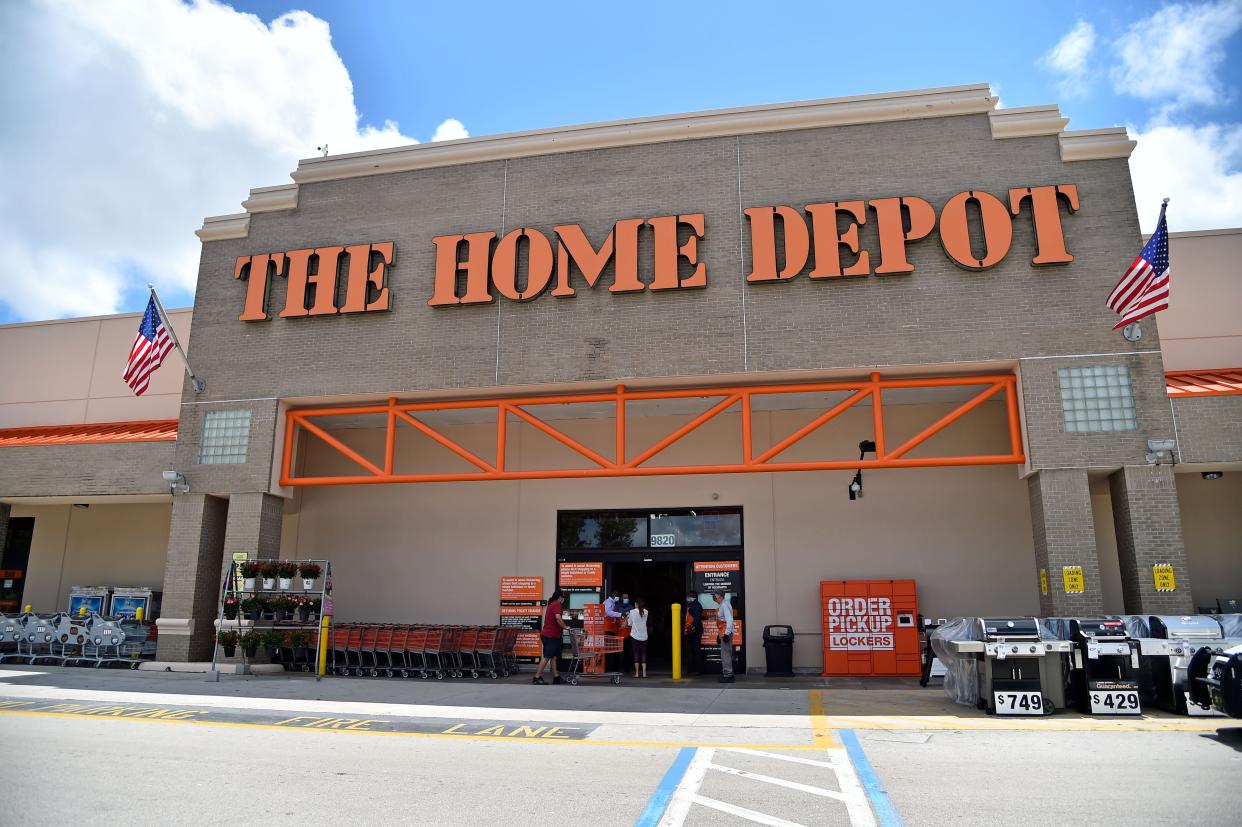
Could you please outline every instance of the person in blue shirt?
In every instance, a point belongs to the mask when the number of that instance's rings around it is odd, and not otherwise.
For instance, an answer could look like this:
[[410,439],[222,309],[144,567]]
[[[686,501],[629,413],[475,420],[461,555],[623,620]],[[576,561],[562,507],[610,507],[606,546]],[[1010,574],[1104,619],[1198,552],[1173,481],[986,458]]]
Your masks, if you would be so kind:
[[685,630],[686,674],[691,675],[701,674],[701,640],[703,632],[702,614],[703,610],[697,591],[691,590],[687,593],[686,601]]

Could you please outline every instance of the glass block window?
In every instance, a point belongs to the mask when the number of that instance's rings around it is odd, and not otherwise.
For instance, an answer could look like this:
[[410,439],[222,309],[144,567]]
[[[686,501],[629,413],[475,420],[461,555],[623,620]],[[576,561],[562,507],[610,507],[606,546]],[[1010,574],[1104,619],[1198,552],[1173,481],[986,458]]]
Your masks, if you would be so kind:
[[1122,365],[1059,367],[1058,374],[1065,432],[1107,432],[1135,430],[1137,426],[1134,400],[1129,367]]
[[204,416],[198,456],[198,464],[242,464],[246,461],[250,427],[251,412],[247,410],[208,411]]

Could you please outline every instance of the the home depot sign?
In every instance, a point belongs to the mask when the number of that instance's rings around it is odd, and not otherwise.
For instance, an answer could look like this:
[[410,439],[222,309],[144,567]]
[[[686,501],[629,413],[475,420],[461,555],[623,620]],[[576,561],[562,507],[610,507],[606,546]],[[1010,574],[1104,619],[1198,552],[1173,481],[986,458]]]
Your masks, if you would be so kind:
[[893,628],[894,618],[892,599],[888,597],[843,597],[827,599],[828,648],[835,650],[890,650],[894,648]]
[[[915,270],[907,247],[936,232],[946,257],[967,270],[985,270],[1005,260],[1013,240],[1013,218],[1026,211],[1032,223],[1036,252],[1030,263],[1036,267],[1071,263],[1062,226],[1062,209],[1072,213],[1080,206],[1076,184],[1011,188],[1003,198],[977,189],[954,194],[937,212],[926,199],[910,196],[806,204],[801,210],[785,205],[752,207],[742,210],[749,224],[751,256],[746,281],[751,284],[782,283],[803,274],[817,280],[908,274]],[[617,294],[707,288],[710,268],[700,257],[699,245],[707,230],[704,212],[618,219],[603,239],[592,241],[579,224],[556,225],[549,234],[531,227],[518,227],[498,238],[494,231],[479,231],[433,237],[435,264],[430,307],[492,303],[497,294],[520,303],[548,294],[558,298],[572,298],[579,289],[603,287]],[[233,277],[247,281],[243,321],[267,321],[269,289],[274,279],[285,278],[287,286],[282,318],[380,311],[392,307],[386,276],[395,259],[395,243],[389,241],[255,254],[236,258]],[[879,238],[875,250],[863,249],[858,232],[871,220]],[[640,261],[640,237],[650,233],[650,256]]]

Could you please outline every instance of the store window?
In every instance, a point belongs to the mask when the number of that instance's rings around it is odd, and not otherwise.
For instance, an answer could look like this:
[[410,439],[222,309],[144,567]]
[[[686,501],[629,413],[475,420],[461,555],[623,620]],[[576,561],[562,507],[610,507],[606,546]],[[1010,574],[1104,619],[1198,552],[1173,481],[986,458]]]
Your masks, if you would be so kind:
[[647,546],[647,524],[646,515],[618,512],[560,512],[558,516],[557,538],[559,547],[565,549],[612,549],[641,548]]
[[1129,367],[1122,365],[1096,365],[1058,368],[1058,375],[1065,431],[1083,433],[1126,431],[1137,429],[1134,397]]
[[199,447],[198,464],[241,464],[246,462],[250,428],[251,412],[247,410],[209,411],[204,417]]
[[738,547],[742,545],[741,511],[735,508],[681,509],[660,511],[649,510],[607,511],[561,511],[557,517],[557,546],[563,550],[586,549],[653,549]]

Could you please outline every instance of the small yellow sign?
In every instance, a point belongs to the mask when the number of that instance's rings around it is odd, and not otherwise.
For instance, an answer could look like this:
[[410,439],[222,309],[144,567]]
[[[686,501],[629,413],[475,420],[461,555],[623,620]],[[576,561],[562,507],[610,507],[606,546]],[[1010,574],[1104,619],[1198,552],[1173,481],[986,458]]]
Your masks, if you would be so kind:
[[1085,592],[1085,579],[1082,566],[1063,566],[1063,582],[1065,594],[1079,594]]
[[1039,573],[1040,587],[1042,595],[1047,595],[1049,591],[1047,571],[1045,568],[1040,568]]
[[1168,564],[1155,564],[1153,567],[1153,574],[1155,589],[1160,592],[1171,592],[1176,590],[1176,584],[1174,570],[1173,566]]

